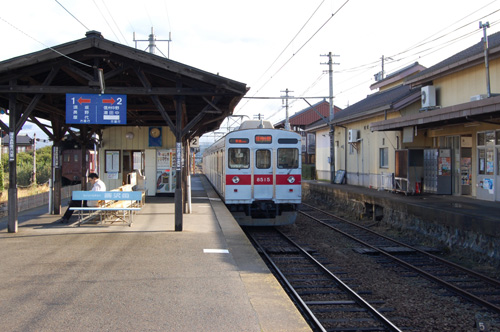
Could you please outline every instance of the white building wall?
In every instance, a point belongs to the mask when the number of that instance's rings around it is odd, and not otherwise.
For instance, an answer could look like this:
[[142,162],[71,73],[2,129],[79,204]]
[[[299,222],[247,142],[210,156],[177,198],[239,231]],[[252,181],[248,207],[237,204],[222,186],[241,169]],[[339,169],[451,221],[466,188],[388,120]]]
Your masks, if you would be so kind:
[[325,128],[316,132],[316,171],[318,180],[330,180],[330,165],[329,161],[330,153],[330,145],[329,128]]

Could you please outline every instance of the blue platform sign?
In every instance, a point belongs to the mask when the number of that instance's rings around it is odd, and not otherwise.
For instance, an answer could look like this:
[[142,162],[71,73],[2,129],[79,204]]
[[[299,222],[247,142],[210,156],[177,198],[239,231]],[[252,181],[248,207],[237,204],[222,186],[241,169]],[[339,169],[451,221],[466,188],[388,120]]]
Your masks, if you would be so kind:
[[66,94],[66,123],[71,124],[97,124],[120,125],[126,124],[127,120],[126,116],[127,112],[127,95],[95,94]]

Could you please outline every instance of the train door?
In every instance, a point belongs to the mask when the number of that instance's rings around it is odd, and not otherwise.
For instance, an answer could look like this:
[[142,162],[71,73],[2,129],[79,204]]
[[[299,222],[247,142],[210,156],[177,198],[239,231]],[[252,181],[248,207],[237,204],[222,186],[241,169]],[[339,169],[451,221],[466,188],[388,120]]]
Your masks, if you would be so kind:
[[301,155],[298,148],[287,148],[283,147],[277,150],[276,186],[276,203],[280,203],[280,200],[284,200],[288,202],[296,200],[300,203],[301,195]]
[[259,200],[271,200],[273,197],[273,187],[274,180],[272,162],[272,149],[256,149],[254,159],[255,163],[253,179],[254,185],[254,199]]

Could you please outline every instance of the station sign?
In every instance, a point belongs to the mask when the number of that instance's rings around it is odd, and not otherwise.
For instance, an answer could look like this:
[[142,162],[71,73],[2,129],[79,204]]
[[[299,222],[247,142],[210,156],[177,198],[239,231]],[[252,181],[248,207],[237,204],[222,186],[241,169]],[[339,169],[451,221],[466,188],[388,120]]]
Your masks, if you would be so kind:
[[127,123],[127,95],[96,94],[66,94],[66,123],[71,124],[96,124],[119,125],[123,125]]

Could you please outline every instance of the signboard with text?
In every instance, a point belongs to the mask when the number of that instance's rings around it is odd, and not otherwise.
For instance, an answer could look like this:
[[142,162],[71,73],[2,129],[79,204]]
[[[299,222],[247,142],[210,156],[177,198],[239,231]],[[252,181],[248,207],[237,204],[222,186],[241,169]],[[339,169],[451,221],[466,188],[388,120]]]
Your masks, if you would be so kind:
[[97,124],[120,125],[124,125],[127,121],[126,117],[127,109],[127,95],[95,94],[66,94],[66,123],[71,124]]

